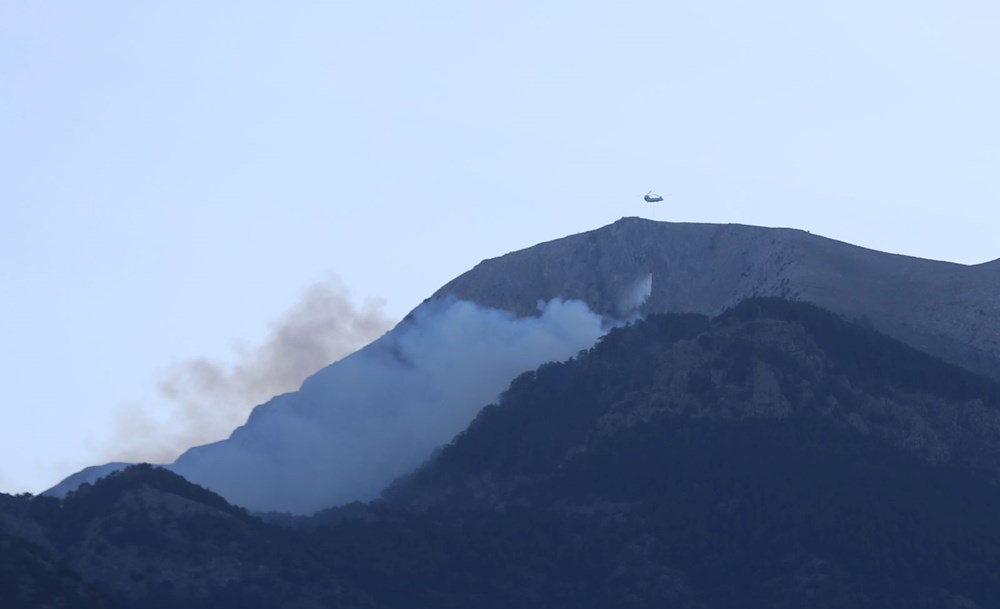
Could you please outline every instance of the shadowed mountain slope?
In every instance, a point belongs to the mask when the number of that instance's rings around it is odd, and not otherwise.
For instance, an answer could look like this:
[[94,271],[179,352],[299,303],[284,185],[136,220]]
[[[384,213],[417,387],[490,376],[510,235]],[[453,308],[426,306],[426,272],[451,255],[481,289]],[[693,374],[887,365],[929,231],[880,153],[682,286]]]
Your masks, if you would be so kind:
[[[103,592],[116,606],[158,609],[313,607],[370,607],[365,598],[343,587],[308,535],[269,525],[230,504],[221,497],[162,468],[138,464],[81,487],[64,498],[0,496],[0,535],[4,532],[34,542],[91,587]],[[76,607],[102,606],[77,603]]]
[[596,346],[564,363],[549,364],[515,379],[497,404],[484,409],[470,427],[416,473],[395,484],[382,501],[325,511],[311,518],[272,517],[295,527],[271,526],[169,472],[141,466],[85,486],[65,499],[0,496],[0,535],[16,536],[46,551],[125,607],[377,607],[405,609],[523,608],[854,609],[986,609],[1000,602],[1000,488],[1000,384],[808,304],[756,298],[713,318],[692,314],[657,315],[607,334]]
[[97,609],[110,608],[114,606],[112,601],[93,586],[85,583],[51,553],[36,545],[18,537],[0,533],[0,604],[6,609],[74,609],[82,607]]
[[479,500],[509,500],[511,489],[561,474],[562,468],[605,440],[661,419],[737,425],[748,420],[777,421],[809,420],[905,451],[931,464],[956,463],[992,478],[1000,474],[1000,384],[990,378],[962,369],[813,305],[767,298],[749,300],[713,319],[697,315],[654,315],[638,324],[612,331],[587,355],[562,364],[551,364],[515,379],[498,404],[487,407],[436,459],[390,489],[387,496],[421,504],[462,505]]

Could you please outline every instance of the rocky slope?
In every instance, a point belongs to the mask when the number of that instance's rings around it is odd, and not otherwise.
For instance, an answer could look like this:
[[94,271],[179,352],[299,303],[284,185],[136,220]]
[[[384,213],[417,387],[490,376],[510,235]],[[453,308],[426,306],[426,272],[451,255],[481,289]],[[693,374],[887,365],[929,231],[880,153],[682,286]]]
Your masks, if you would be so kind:
[[622,308],[622,294],[651,273],[653,290],[643,306],[643,313],[690,312],[714,315],[749,297],[772,296],[806,301],[854,319],[866,320],[879,330],[954,363],[1000,378],[1000,261],[970,266],[878,252],[793,229],[746,226],[655,222],[638,218],[626,218],[600,229],[559,239],[485,261],[441,288],[433,297],[451,296],[526,315],[534,314],[535,303],[557,297],[581,300],[597,313],[614,314]]

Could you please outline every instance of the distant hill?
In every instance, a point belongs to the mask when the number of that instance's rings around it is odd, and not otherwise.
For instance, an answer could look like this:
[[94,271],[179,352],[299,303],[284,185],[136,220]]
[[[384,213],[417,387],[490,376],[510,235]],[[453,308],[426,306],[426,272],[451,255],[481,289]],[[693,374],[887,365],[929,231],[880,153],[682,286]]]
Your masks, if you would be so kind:
[[[65,497],[0,497],[0,533],[9,528],[8,534],[30,533],[40,546],[49,548],[51,555],[89,585],[105,593],[119,607],[162,609],[310,607],[370,607],[366,601],[343,589],[307,535],[269,525],[204,488],[192,484],[168,470],[140,464],[114,473],[91,484],[85,484]],[[73,607],[92,607],[84,602]],[[298,605],[286,605],[293,598]]]
[[1000,605],[1000,457],[1000,384],[823,309],[792,301],[765,298],[745,301],[713,318],[695,314],[658,314],[610,332],[595,346],[564,363],[548,364],[521,376],[464,431],[417,471],[393,485],[379,502],[346,506],[307,517],[269,515],[268,523],[167,471],[146,467],[134,468],[85,486],[65,499],[0,496],[0,532],[46,549],[82,580],[124,607],[236,607],[535,608],[678,607],[706,609],[988,608]]

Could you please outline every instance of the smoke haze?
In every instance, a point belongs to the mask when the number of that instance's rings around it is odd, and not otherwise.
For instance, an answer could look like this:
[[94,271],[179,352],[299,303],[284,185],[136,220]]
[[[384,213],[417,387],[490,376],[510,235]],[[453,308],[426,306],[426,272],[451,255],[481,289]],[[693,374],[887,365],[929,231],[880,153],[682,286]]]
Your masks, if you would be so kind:
[[465,300],[427,301],[385,337],[309,378],[298,392],[278,396],[255,410],[246,425],[237,430],[229,440],[193,449],[181,456],[171,468],[192,481],[207,486],[234,502],[252,509],[306,513],[352,501],[372,499],[394,479],[412,470],[469,424],[482,407],[496,400],[513,378],[544,363],[566,359],[593,345],[608,329],[605,321],[581,302],[556,300],[540,305],[539,316],[519,318],[509,312],[484,308]]
[[[622,292],[618,319],[601,318],[580,301],[552,300],[538,305],[538,315],[525,317],[451,298],[425,301],[391,332],[310,376],[293,393],[303,376],[353,350],[389,326],[375,302],[355,309],[341,286],[321,285],[308,290],[301,302],[275,324],[269,339],[258,349],[244,352],[235,365],[227,366],[207,360],[191,360],[172,369],[161,388],[173,408],[160,420],[141,408],[126,409],[119,418],[117,459],[167,463],[182,449],[193,445],[169,467],[193,482],[208,487],[234,503],[254,510],[305,513],[354,501],[374,499],[393,480],[410,472],[467,426],[483,407],[495,401],[516,376],[548,362],[566,360],[592,345],[614,325],[636,316],[650,292],[652,277],[646,275]],[[272,395],[276,395],[245,418],[249,407]],[[205,444],[224,435],[245,420],[227,439]]]
[[158,389],[167,406],[158,412],[138,404],[127,404],[118,408],[106,458],[112,460],[170,462],[187,448],[225,437],[245,421],[252,408],[273,396],[296,389],[307,376],[355,351],[387,331],[392,323],[383,313],[381,300],[369,300],[359,307],[352,302],[347,290],[339,280],[331,277],[308,288],[299,302],[273,324],[266,340],[258,348],[237,348],[236,361],[230,364],[203,358],[197,358],[171,366]]

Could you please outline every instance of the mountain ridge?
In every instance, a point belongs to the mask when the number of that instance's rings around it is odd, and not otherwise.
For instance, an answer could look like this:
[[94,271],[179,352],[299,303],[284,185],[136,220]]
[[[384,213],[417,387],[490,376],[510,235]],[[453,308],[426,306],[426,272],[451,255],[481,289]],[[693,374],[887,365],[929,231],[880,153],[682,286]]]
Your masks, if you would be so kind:
[[760,227],[732,224],[666,223],[637,218],[624,218],[608,226],[540,244],[485,261],[441,287],[432,298],[451,296],[531,316],[535,302],[557,296],[584,301],[595,313],[615,313],[617,295],[647,274],[652,274],[652,289],[640,312],[691,312],[714,315],[748,297],[771,296],[807,301],[849,317],[866,318],[879,330],[959,365],[1000,378],[1000,287],[1000,264],[965,265],[882,252],[794,229]]

